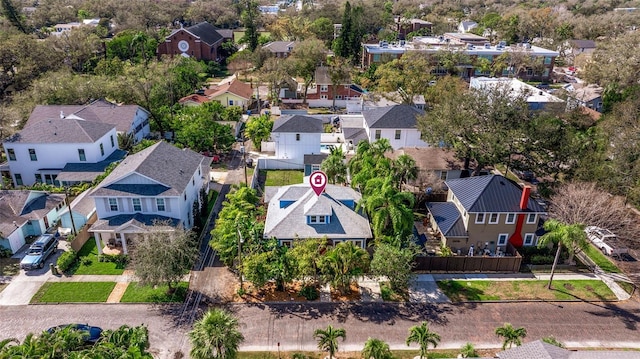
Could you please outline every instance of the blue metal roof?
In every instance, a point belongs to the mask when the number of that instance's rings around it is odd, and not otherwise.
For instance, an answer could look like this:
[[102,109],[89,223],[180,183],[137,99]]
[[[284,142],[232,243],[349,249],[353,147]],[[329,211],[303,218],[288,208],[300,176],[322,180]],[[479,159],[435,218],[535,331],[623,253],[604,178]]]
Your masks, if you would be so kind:
[[468,236],[466,229],[465,229],[461,215],[454,203],[450,202],[431,202],[427,203],[427,207],[435,220],[442,234],[446,237],[464,237]]
[[445,183],[465,209],[468,212],[474,213],[503,212],[538,212],[545,213],[544,208],[531,198],[529,198],[526,210],[520,210],[520,201],[522,194],[522,188],[511,180],[499,175],[489,175],[485,176],[479,176],[449,180]]

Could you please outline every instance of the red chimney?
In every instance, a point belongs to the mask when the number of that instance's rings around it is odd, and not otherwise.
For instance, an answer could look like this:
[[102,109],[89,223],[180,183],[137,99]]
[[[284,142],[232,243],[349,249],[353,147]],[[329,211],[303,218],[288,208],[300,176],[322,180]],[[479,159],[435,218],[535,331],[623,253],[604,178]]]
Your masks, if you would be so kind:
[[522,210],[526,210],[528,206],[528,203],[530,195],[531,187],[529,186],[524,186],[522,193],[522,196],[520,202],[520,209]]

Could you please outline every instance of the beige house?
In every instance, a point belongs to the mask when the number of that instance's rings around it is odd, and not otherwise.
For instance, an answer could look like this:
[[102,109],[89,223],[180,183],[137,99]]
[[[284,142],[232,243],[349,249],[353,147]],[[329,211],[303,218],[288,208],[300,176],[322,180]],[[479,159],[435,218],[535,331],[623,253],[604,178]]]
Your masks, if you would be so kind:
[[536,245],[540,218],[545,212],[544,208],[530,197],[530,187],[522,187],[500,175],[487,175],[449,180],[444,182],[448,188],[447,202],[428,202],[427,207],[430,215],[429,220],[436,237],[456,253],[463,255],[475,255],[482,254],[499,256],[505,252],[508,242],[517,248]]

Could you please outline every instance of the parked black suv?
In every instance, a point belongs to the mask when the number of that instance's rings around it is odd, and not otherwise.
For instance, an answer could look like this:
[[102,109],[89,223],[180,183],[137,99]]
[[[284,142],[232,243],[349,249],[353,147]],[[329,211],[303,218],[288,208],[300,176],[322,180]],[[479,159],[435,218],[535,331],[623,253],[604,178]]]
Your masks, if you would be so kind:
[[43,268],[46,260],[51,254],[57,250],[58,244],[58,239],[48,233],[39,237],[29,248],[27,255],[20,261],[20,268],[26,270],[39,268]]

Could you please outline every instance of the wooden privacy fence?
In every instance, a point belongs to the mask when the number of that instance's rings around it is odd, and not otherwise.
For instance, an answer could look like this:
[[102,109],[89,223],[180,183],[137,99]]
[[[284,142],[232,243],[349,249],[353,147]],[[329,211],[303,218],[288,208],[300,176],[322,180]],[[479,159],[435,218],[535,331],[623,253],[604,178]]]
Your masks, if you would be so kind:
[[89,229],[93,223],[97,220],[97,213],[94,213],[89,219],[86,223],[77,233],[76,238],[70,243],[71,247],[75,252],[79,251],[91,236]]
[[518,272],[521,264],[522,258],[519,254],[515,256],[496,257],[484,256],[453,256],[449,257],[427,256],[419,256],[414,259],[414,271],[434,271],[457,272]]

